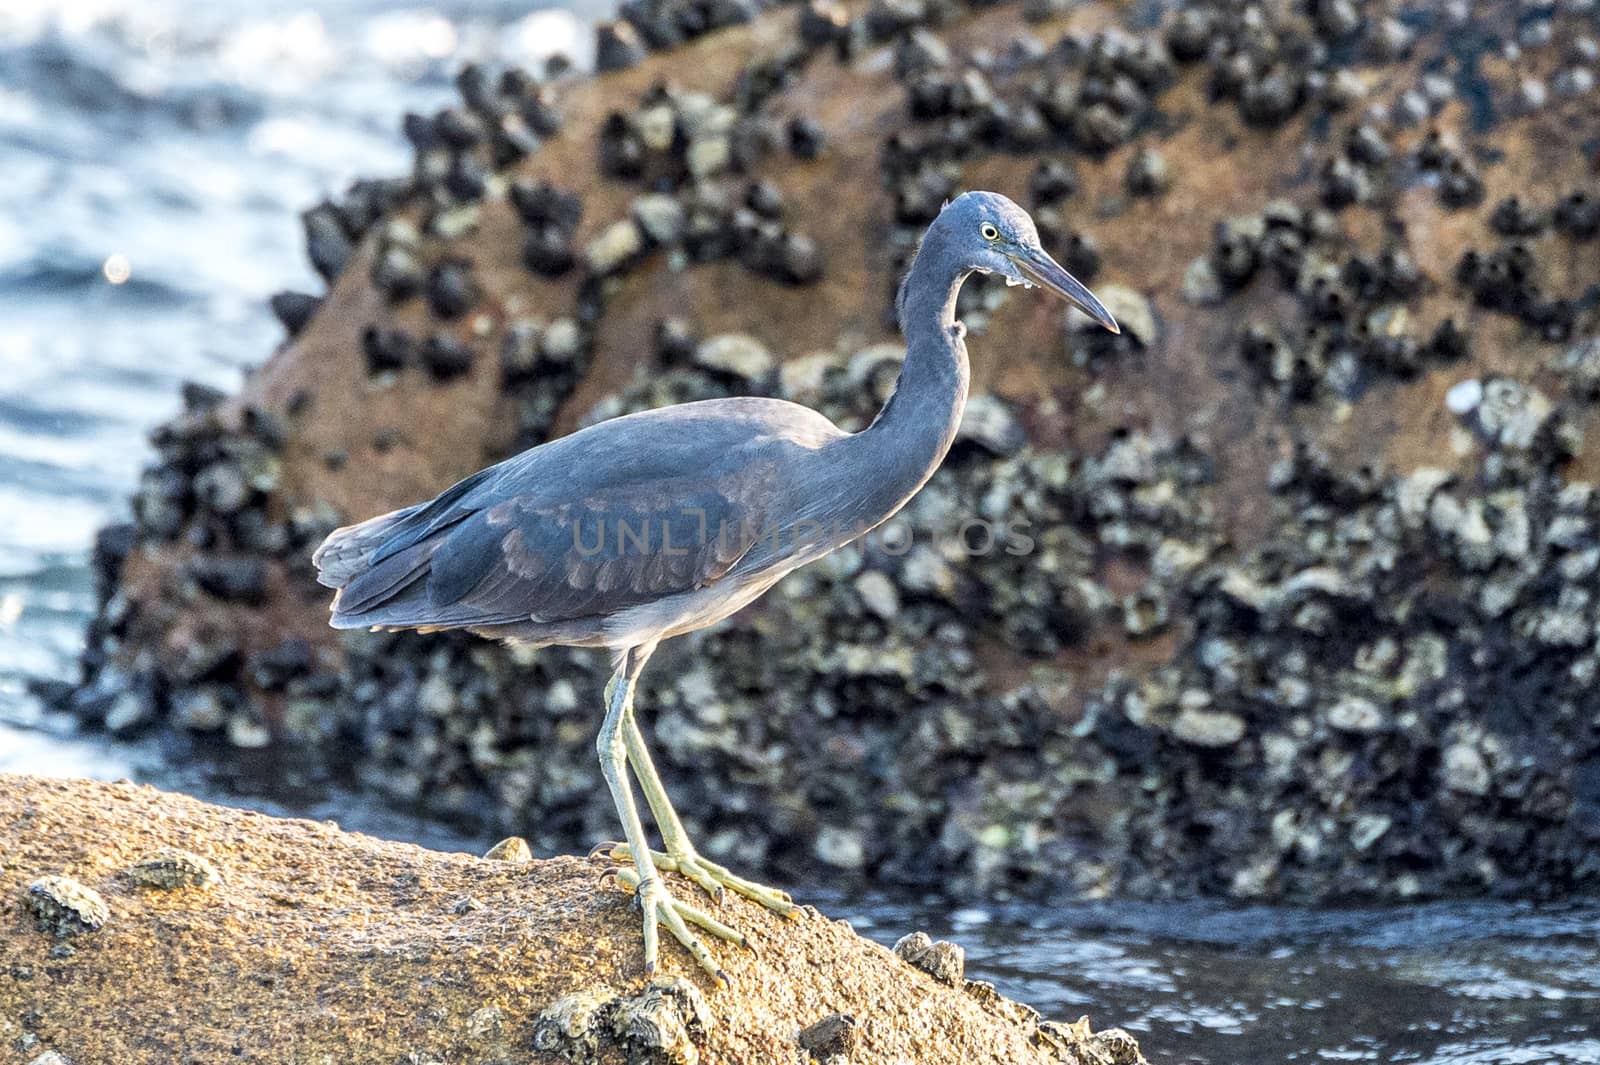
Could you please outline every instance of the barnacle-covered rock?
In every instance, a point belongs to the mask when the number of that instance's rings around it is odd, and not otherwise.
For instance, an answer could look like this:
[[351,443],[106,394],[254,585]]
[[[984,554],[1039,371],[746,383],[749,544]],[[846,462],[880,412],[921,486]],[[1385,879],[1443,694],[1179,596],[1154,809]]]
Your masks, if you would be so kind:
[[235,744],[297,743],[307,759],[345,763],[377,793],[526,832],[539,852],[572,851],[616,830],[591,743],[607,662],[583,650],[510,651],[461,634],[333,634],[306,559],[329,528],[427,498],[486,464],[593,420],[671,402],[768,393],[812,405],[850,432],[866,428],[893,387],[905,350],[893,332],[895,291],[923,228],[963,188],[994,188],[1032,206],[1045,248],[1114,305],[1124,337],[1086,330],[1044,295],[973,278],[961,294],[975,399],[952,455],[895,523],[788,579],[726,625],[666,643],[641,684],[664,774],[708,855],[747,868],[783,861],[963,894],[1052,892],[1077,891],[1297,898],[1543,890],[1595,884],[1594,598],[1600,551],[1595,371],[1593,109],[1580,90],[1591,12],[1497,0],[1425,20],[1360,4],[873,4],[859,13],[822,1],[753,18],[757,5],[625,4],[617,68],[594,80],[463,72],[460,105],[406,122],[418,157],[404,182],[360,188],[307,214],[308,253],[334,284],[298,334],[231,399],[201,394],[154,439],[158,465],[141,479],[129,523],[96,548],[102,600],[73,709],[106,729],[211,731]]
[[186,888],[209,888],[221,883],[221,877],[216,867],[208,858],[190,851],[176,848],[162,848],[139,859],[130,867],[129,874],[134,881],[142,886],[159,890],[172,890]]
[[26,887],[26,904],[40,930],[56,937],[66,937],[99,930],[110,918],[110,910],[103,898],[98,892],[74,879],[61,875],[46,875],[32,881]]
[[[174,1060],[413,1061],[635,1062],[646,1065],[768,1061],[849,1046],[854,1022],[869,1030],[875,1052],[928,1065],[1051,1065],[1063,1060],[1039,1039],[1044,1023],[1035,1012],[997,996],[982,1001],[961,987],[915,977],[896,956],[808,908],[790,920],[730,895],[718,908],[760,946],[759,954],[725,944],[728,986],[713,985],[670,939],[663,944],[660,977],[643,976],[638,916],[629,894],[603,875],[610,860],[571,858],[515,863],[438,852],[342,832],[330,823],[272,818],[138,786],[11,776],[0,791],[0,837],[8,841],[0,893],[29,907],[0,940],[0,1013],[30,1029],[36,1059],[154,1065]],[[151,854],[173,835],[209,853],[234,852],[226,884],[207,892],[129,890],[107,869],[106,889],[118,891],[116,919],[90,886],[52,872],[54,855],[120,849]],[[825,1001],[850,1019],[818,1033],[816,1003]],[[326,1005],[355,985],[363,990],[333,1010]],[[95,930],[88,944],[53,938]],[[54,935],[31,932],[32,919]]]
[[944,940],[934,941],[925,932],[917,931],[901,938],[894,946],[895,954],[912,966],[922,970],[939,981],[954,986],[961,986],[963,979],[965,959],[964,951],[956,944]]

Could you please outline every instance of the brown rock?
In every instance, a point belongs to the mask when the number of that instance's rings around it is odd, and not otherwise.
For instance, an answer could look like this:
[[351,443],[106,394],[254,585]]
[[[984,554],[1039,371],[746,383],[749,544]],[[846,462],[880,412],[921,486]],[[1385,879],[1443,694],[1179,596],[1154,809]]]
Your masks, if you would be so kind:
[[[644,981],[637,914],[628,894],[601,873],[610,863],[573,858],[517,863],[435,852],[343,832],[325,823],[271,818],[134,785],[6,776],[0,789],[0,839],[6,842],[0,897],[61,895],[65,860],[77,900],[102,895],[93,943],[64,959],[22,906],[0,910],[0,973],[49,972],[50,979],[0,980],[0,1017],[23,1018],[41,1048],[75,1062],[157,1063],[246,1059],[270,1064],[329,1059],[351,1063],[442,1060],[466,1064],[506,1061],[752,1064],[795,1060],[797,1036],[820,1016],[850,1014],[860,1060],[1007,1065],[1089,1061],[1022,1006],[1004,1010],[953,987],[911,978],[893,953],[814,913],[789,921],[730,896],[722,914],[746,930],[760,950],[727,958],[730,988],[715,989],[669,939],[663,946],[663,977]],[[143,891],[120,872],[174,838],[228,867],[227,881],[204,893]],[[452,912],[452,902],[470,892],[484,905]]]

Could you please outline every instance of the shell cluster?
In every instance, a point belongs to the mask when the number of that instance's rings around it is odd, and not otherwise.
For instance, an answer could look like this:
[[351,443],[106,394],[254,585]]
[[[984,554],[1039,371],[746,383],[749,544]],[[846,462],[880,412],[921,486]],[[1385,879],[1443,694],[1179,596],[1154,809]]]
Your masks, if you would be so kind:
[[26,905],[40,931],[61,938],[97,931],[110,919],[111,912],[103,897],[93,889],[72,878],[61,875],[47,875],[34,880],[27,888]]
[[[612,197],[520,165],[559,136],[570,73],[463,72],[460,105],[406,121],[417,162],[402,182],[365,182],[305,215],[308,255],[326,278],[361,267],[376,294],[355,358],[372,388],[429,389],[442,404],[489,372],[515,419],[515,448],[546,440],[559,424],[718,395],[774,395],[817,407],[847,430],[864,427],[892,387],[905,349],[885,331],[791,351],[781,333],[724,332],[675,307],[648,332],[650,371],[573,411],[611,302],[659,272],[718,263],[752,286],[861,284],[887,325],[897,273],[946,199],[979,181],[1028,201],[1047,247],[1112,304],[1125,334],[1091,332],[981,278],[967,283],[958,311],[975,335],[1035,312],[1029,332],[1055,374],[1024,402],[975,394],[950,459],[903,515],[910,542],[875,536],[791,576],[740,621],[663,645],[639,695],[677,805],[708,856],[789,876],[834,869],[975,895],[1060,891],[1296,898],[1553,891],[1600,882],[1600,732],[1592,693],[1600,670],[1600,496],[1589,437],[1600,392],[1600,205],[1590,129],[1600,26],[1593,5],[1357,3],[1179,3],[1157,24],[1111,24],[1081,6],[1029,0],[1014,12],[944,0],[808,1],[791,14],[798,32],[752,59],[718,94],[661,84],[611,100],[588,145]],[[607,663],[583,651],[512,652],[460,634],[355,634],[344,644],[263,622],[274,604],[320,604],[304,558],[343,516],[285,477],[303,426],[346,400],[303,393],[269,410],[192,388],[137,491],[132,523],[105,531],[97,547],[102,603],[72,707],[113,731],[172,727],[247,747],[291,737],[400,800],[522,832],[541,850],[574,850],[615,832],[591,745]],[[600,29],[600,66],[614,69],[759,13],[754,3],[651,0]],[[804,179],[849,152],[874,204],[868,274],[850,274]],[[791,88],[829,63],[894,93],[878,132],[847,131]],[[1283,160],[1266,192],[1238,195],[1213,164],[1267,145]],[[472,253],[485,226],[512,227],[517,296]],[[325,297],[283,293],[273,305],[290,336],[317,329]],[[1005,41],[971,48],[945,29],[958,21],[1005,25]],[[157,592],[124,577],[171,558]],[[194,639],[172,640],[157,619],[195,617]],[[1130,257],[1168,271],[1160,285],[1129,275]],[[1398,410],[1425,444],[1380,427]],[[334,473],[360,458],[333,451],[316,458]],[[403,442],[405,426],[371,441],[377,452]],[[1203,159],[1183,137],[1205,129]]]
[[152,853],[137,860],[129,870],[130,877],[140,886],[157,890],[176,890],[190,888],[210,888],[221,884],[222,877],[215,865],[204,856],[178,848],[167,848]]

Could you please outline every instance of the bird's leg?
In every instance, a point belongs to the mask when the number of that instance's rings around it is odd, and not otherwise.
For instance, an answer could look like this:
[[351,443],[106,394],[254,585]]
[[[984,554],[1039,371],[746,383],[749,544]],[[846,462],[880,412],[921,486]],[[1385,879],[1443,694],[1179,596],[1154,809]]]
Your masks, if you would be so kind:
[[[662,835],[665,851],[653,854],[654,863],[660,868],[677,872],[694,880],[715,899],[720,899],[723,888],[728,888],[781,914],[789,915],[797,909],[787,893],[745,879],[698,855],[670,801],[653,763],[642,733],[634,717],[630,712],[623,737],[627,757]],[[613,849],[613,857],[622,859],[627,856]]]
[[623,657],[609,689],[608,709],[597,740],[602,771],[622,823],[635,872],[623,881],[634,889],[643,914],[646,977],[654,975],[658,956],[658,924],[662,924],[689,951],[699,965],[719,983],[727,984],[727,979],[705,946],[687,927],[686,919],[711,933],[744,944],[744,937],[698,910],[677,902],[670,894],[657,871],[626,775],[627,759],[625,737],[631,724],[633,693],[637,676],[652,647],[629,650]]

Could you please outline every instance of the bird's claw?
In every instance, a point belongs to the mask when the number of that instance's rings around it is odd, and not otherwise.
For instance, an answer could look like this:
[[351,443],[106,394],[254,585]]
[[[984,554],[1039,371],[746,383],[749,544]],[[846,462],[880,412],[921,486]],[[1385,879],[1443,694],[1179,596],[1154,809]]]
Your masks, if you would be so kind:
[[[630,855],[626,844],[614,841],[606,841],[597,844],[588,852],[587,859],[592,860],[603,855],[607,856],[616,860],[626,860]],[[618,858],[619,849],[626,858]]]
[[676,900],[659,877],[642,879],[636,870],[622,867],[616,874],[619,881],[634,892],[635,899],[644,916],[645,972],[647,979],[655,973],[657,965],[657,926],[662,925],[688,951],[700,967],[721,986],[729,987],[729,979],[704,944],[687,926],[693,925],[718,938],[753,949],[747,937],[701,910]]
[[[750,881],[690,851],[653,852],[651,856],[657,870],[676,872],[693,880],[719,905],[722,901],[725,887],[783,916],[793,917],[798,915],[798,907],[786,892]],[[617,861],[631,862],[634,857],[626,844],[611,845],[610,857]]]

